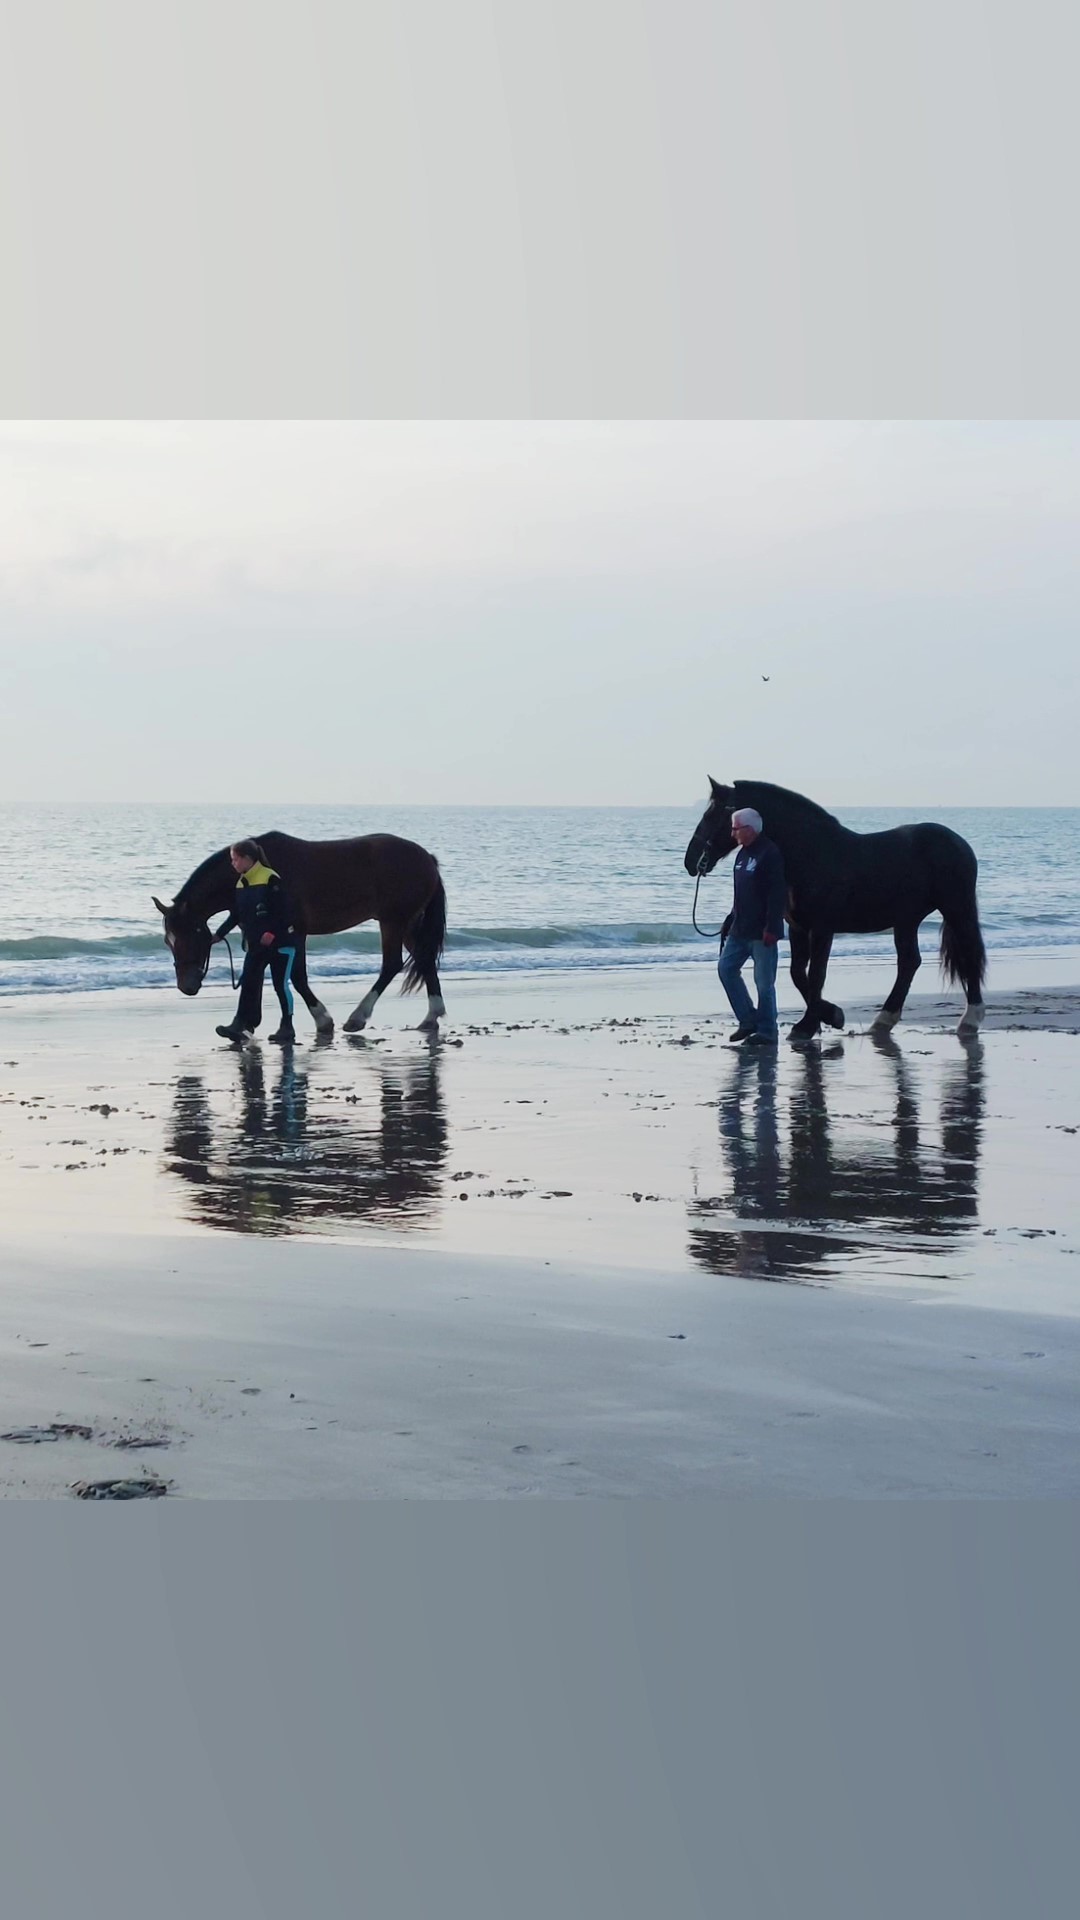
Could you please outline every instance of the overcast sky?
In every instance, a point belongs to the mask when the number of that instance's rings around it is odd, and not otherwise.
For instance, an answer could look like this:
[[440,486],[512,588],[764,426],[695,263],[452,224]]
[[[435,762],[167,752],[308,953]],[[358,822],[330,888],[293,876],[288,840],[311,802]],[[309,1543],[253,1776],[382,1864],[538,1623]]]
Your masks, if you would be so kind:
[[8,424],[0,429],[0,799],[689,804],[701,797],[708,776],[773,778],[831,804],[1079,804],[1080,424],[699,423]]

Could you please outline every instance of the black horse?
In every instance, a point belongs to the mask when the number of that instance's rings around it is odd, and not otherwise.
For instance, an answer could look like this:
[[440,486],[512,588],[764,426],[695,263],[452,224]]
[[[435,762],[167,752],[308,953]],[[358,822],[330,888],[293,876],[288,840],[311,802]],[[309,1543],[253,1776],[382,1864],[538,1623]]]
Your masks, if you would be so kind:
[[896,1025],[921,958],[917,934],[922,921],[936,910],[942,914],[941,963],[946,979],[963,984],[968,1002],[957,1031],[974,1033],[984,1017],[982,991],[987,961],[976,904],[977,859],[967,841],[947,827],[926,822],[863,835],[846,828],[817,804],[787,789],[760,781],[739,781],[727,787],[711,780],[712,797],[686,849],[684,864],[690,875],[706,874],[732,850],[731,812],[749,806],[761,815],[765,833],[781,849],[787,881],[792,980],[806,1002],[807,1012],[791,1031],[792,1040],[810,1039],[826,1024],[843,1028],[844,1012],[821,997],[834,935],[893,930],[898,960],[897,981],[873,1023],[880,1030]]

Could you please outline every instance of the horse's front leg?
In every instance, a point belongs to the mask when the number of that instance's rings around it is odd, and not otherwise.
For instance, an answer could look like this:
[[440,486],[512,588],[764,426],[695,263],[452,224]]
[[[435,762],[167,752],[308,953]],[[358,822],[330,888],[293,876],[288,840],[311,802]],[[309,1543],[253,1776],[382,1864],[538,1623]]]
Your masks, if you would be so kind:
[[[789,923],[790,959],[790,975],[794,985],[806,1003],[809,1011],[808,968],[810,953],[810,936],[805,929]],[[798,1033],[803,1024],[801,1020],[794,1032]]]
[[809,934],[809,963],[804,991],[807,1002],[807,1012],[791,1031],[788,1038],[798,1041],[815,1037],[824,1022],[841,1029],[845,1023],[844,1011],[821,997],[832,946],[832,934],[814,931]]
[[361,1031],[367,1024],[381,995],[401,971],[404,963],[401,930],[392,930],[380,922],[380,930],[382,942],[382,968],[377,980],[348,1018],[344,1024],[344,1030],[351,1033]]
[[292,983],[312,1014],[317,1034],[327,1037],[334,1033],[334,1019],[311,987],[307,970],[306,942],[298,938],[292,974]]
[[812,940],[809,931],[789,923],[790,955],[790,972],[793,983],[806,1003],[806,1012],[790,1031],[789,1039],[796,1042],[813,1038],[820,1029],[820,1020],[815,1017],[809,977],[812,949]]
[[811,1006],[815,1008],[820,1021],[842,1031],[845,1025],[845,1015],[843,1009],[821,997],[833,942],[833,934],[818,933],[813,936],[809,982],[811,998]]

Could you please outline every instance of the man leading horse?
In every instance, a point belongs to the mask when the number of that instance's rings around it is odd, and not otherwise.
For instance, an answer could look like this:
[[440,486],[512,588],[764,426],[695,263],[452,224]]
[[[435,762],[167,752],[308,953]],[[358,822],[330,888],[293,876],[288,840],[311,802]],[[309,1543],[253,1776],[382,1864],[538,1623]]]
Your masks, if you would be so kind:
[[[732,837],[739,849],[734,862],[734,905],[722,926],[718,974],[738,1024],[731,1043],[774,1048],[778,1042],[776,987],[779,941],[783,938],[786,886],[783,861],[778,847],[764,835],[762,816],[752,807],[735,810],[731,817]],[[742,970],[751,959],[757,998],[755,1009],[742,978]]]

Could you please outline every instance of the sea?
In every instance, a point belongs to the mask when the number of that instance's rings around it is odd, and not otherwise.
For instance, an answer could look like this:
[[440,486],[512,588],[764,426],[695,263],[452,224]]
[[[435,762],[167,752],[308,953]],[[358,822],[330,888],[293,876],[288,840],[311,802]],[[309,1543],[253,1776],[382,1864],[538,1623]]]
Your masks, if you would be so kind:
[[[420,842],[438,856],[448,895],[447,975],[627,967],[655,969],[702,958],[703,944],[690,923],[694,888],[681,863],[701,806],[651,808],[116,804],[9,804],[0,805],[0,995],[47,994],[172,986],[172,968],[151,894],[168,901],[204,857],[243,835],[279,828],[309,839],[388,831]],[[931,817],[951,826],[971,843],[979,857],[979,905],[990,959],[1007,957],[1014,982],[1027,955],[1032,984],[1041,984],[1040,963],[1052,957],[1080,982],[1080,809],[914,809],[836,808],[843,823],[864,832]],[[378,928],[369,926],[309,943],[313,975],[370,978],[378,948]],[[730,865],[702,882],[697,919],[708,929],[718,927],[730,903]],[[889,935],[840,937],[834,956],[887,960],[893,954]],[[922,938],[925,957],[936,954],[936,931],[928,921]]]

